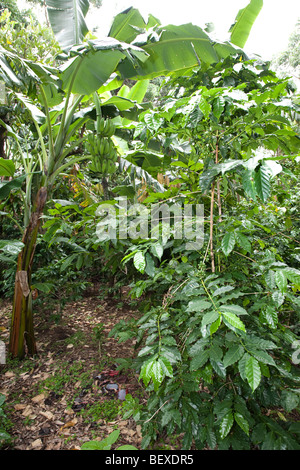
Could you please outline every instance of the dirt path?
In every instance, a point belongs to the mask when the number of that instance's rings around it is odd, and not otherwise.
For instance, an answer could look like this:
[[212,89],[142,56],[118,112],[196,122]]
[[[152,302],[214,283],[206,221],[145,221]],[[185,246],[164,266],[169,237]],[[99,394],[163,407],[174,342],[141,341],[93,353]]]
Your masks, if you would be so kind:
[[[0,366],[0,392],[6,396],[6,409],[8,431],[12,438],[11,446],[6,448],[25,450],[56,450],[79,449],[84,442],[91,440],[101,440],[115,429],[121,430],[117,445],[130,444],[140,449],[141,439],[140,428],[133,419],[124,419],[118,408],[122,405],[124,396],[129,394],[143,402],[145,398],[137,376],[130,371],[117,371],[116,359],[132,357],[134,345],[132,340],[119,344],[116,339],[106,337],[113,326],[122,319],[126,320],[137,314],[127,303],[118,304],[114,299],[102,300],[94,296],[65,305],[61,319],[58,323],[46,319],[42,312],[36,315],[36,334],[39,354],[37,358],[21,361],[10,361],[4,366]],[[9,303],[3,303],[0,307],[0,339],[8,345],[10,309]],[[103,329],[104,341],[99,351],[99,342],[95,336],[95,328]]]

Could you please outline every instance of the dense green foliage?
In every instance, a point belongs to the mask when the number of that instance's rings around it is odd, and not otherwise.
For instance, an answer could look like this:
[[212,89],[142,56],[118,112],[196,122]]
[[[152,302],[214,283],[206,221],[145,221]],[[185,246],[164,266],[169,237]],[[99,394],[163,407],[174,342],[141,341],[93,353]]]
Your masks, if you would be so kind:
[[[266,62],[248,58],[231,44],[203,43],[207,33],[191,28],[198,42],[186,49],[188,59],[179,75],[170,69],[172,50],[167,48],[169,41],[184,42],[187,25],[162,31],[154,16],[146,23],[135,9],[131,9],[115,19],[107,45],[92,39],[70,50],[70,35],[61,44],[70,53],[65,64],[57,70],[55,57],[59,47],[53,40],[51,53],[43,51],[52,33],[31,23],[22,32],[38,50],[24,50],[21,36],[18,41],[18,59],[1,50],[2,74],[7,86],[9,106],[0,124],[6,131],[6,158],[0,159],[0,207],[2,220],[0,246],[1,277],[0,286],[2,295],[13,296],[17,257],[23,248],[20,235],[33,213],[34,197],[42,185],[47,185],[49,192],[36,242],[30,289],[40,294],[35,303],[57,301],[63,306],[70,296],[80,296],[86,287],[96,280],[117,288],[130,284],[132,299],[138,299],[141,314],[138,324],[121,322],[110,332],[121,341],[137,339],[136,357],[120,360],[120,367],[137,370],[149,397],[146,408],[129,396],[124,406],[142,427],[144,448],[149,448],[159,435],[183,434],[182,449],[257,449],[284,450],[299,449],[299,340],[300,292],[299,147],[297,99],[288,79],[279,79]],[[155,203],[166,204],[172,214],[175,202],[181,206],[201,204],[204,209],[204,244],[195,250],[188,246],[188,236],[175,237],[175,215],[170,215],[170,225],[159,219],[160,236],[121,237],[122,200],[125,196],[127,205],[126,212],[132,231],[139,234],[140,222],[136,208],[150,211]],[[1,17],[6,33],[0,36],[2,46],[9,52],[10,38],[16,42],[15,26],[6,11]],[[161,75],[165,78],[153,83],[162,85],[163,91],[153,103],[147,101],[149,80]],[[99,210],[105,203],[114,209],[118,223],[104,219]],[[233,29],[241,42],[246,36],[237,34],[244,25],[240,14]],[[99,239],[99,228],[108,226],[114,235]],[[78,40],[84,39],[84,14],[78,26]],[[37,53],[42,65],[34,66],[29,60]],[[140,49],[131,44],[144,29],[144,35],[138,42]],[[253,7],[260,11],[261,2],[250,2]],[[97,59],[101,65],[88,74]],[[174,70],[182,58],[177,56]],[[134,80],[124,85],[123,78]],[[66,60],[66,51],[58,59]],[[108,60],[104,67],[103,54]]]

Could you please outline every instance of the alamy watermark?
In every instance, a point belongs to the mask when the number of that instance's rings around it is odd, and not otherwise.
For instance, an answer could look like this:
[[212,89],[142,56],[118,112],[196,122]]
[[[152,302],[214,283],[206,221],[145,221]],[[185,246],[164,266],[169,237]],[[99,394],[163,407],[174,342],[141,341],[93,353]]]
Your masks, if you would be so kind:
[[128,206],[127,198],[125,197],[119,200],[118,204],[113,204],[106,203],[99,206],[96,212],[96,216],[101,218],[97,225],[96,230],[97,237],[100,241],[113,240],[118,239],[123,240],[129,238],[135,240],[140,239],[144,240],[149,239],[162,239],[163,242],[167,241],[172,235],[174,239],[185,241],[187,250],[198,250],[202,248],[204,240],[204,208],[203,204],[185,204],[173,203],[171,206],[166,203],[152,204],[149,209],[145,205],[138,203],[132,204]]
[[4,342],[0,340],[0,365],[2,365],[6,364],[6,351],[5,344]]
[[292,344],[292,348],[296,350],[295,351],[292,355],[292,362],[297,365],[300,364],[300,340],[294,340]]

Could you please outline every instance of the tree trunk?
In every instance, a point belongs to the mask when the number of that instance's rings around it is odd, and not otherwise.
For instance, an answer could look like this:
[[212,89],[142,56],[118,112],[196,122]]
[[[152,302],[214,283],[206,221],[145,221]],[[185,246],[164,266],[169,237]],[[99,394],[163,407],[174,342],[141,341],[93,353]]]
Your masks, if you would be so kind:
[[41,187],[38,192],[29,223],[25,230],[22,240],[24,246],[18,257],[13,306],[12,321],[10,334],[9,351],[13,357],[23,358],[25,354],[25,344],[27,347],[27,354],[32,355],[37,354],[36,341],[35,343],[33,320],[31,284],[31,275],[33,260],[38,232],[41,221],[41,217],[47,200],[47,188]]

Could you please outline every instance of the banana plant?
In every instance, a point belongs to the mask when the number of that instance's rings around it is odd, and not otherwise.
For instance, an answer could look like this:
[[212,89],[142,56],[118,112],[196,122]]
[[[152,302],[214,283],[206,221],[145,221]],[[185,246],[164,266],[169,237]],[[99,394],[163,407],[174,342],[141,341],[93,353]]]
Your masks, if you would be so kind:
[[[19,92],[14,95],[29,112],[36,131],[38,158],[29,157],[27,171],[39,173],[39,185],[36,194],[31,194],[31,176],[27,178],[27,190],[28,211],[22,241],[23,247],[18,256],[9,351],[12,356],[22,358],[25,354],[25,344],[29,355],[34,355],[37,351],[34,334],[32,309],[31,274],[37,237],[44,209],[52,189],[59,175],[73,165],[88,157],[76,155],[78,147],[83,141],[83,137],[77,138],[78,133],[88,118],[88,113],[76,118],[76,112],[84,97],[91,96],[115,73],[121,78],[144,79],[172,73],[180,73],[199,66],[199,62],[210,64],[231,54],[235,54],[240,51],[229,43],[217,43],[212,41],[202,29],[191,24],[186,25],[161,27],[156,19],[151,16],[146,24],[138,11],[131,8],[116,17],[108,37],[83,41],[87,31],[85,17],[88,7],[88,0],[46,0],[50,23],[63,52],[59,58],[65,61],[63,65],[56,69],[22,59],[0,47],[0,77],[9,89]],[[30,99],[31,93],[34,98],[38,97],[38,105]]]
[[[0,60],[3,66],[0,71],[0,76],[12,90],[14,97],[28,112],[35,127],[37,141],[38,159],[33,155],[23,155],[23,165],[26,172],[25,208],[24,229],[22,241],[23,247],[18,255],[9,350],[12,356],[23,358],[26,344],[28,354],[33,355],[37,352],[33,328],[31,281],[31,275],[37,236],[45,206],[58,176],[76,163],[89,157],[85,155],[77,155],[79,146],[83,143],[85,137],[77,138],[78,132],[89,118],[88,112],[76,116],[76,112],[85,95],[91,95],[111,76],[120,60],[130,55],[131,60],[135,60],[135,54],[139,54],[139,60],[147,55],[138,48],[113,39],[104,41],[94,41],[84,46],[75,46],[70,49],[68,60],[61,69],[46,70],[29,61],[24,61],[2,49],[0,53]],[[39,174],[39,184],[36,194],[32,194],[31,178],[34,172]],[[31,100],[28,91],[34,87],[38,94],[39,106]],[[59,111],[50,104],[59,104]],[[23,93],[13,91],[20,87]],[[81,84],[85,82],[83,90]],[[81,93],[77,93],[78,87]]]

